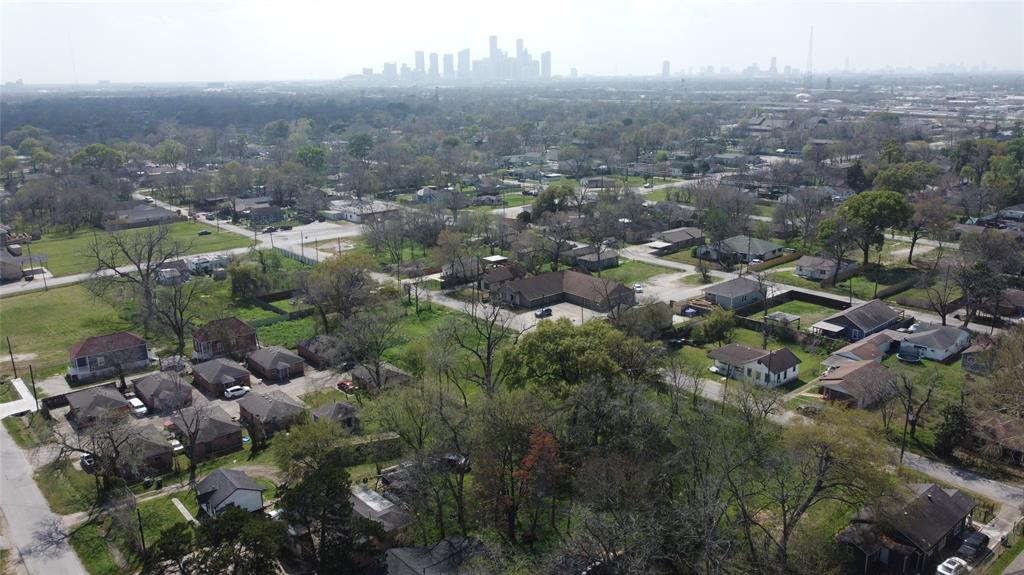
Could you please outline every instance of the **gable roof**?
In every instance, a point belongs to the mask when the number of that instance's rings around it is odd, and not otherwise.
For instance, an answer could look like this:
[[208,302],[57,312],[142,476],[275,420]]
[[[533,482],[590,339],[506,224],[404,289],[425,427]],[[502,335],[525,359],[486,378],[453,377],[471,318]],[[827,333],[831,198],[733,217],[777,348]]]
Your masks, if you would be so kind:
[[240,377],[250,375],[249,371],[240,365],[225,358],[217,358],[193,366],[193,375],[198,374],[206,381],[213,384],[223,384],[232,383]]
[[267,489],[240,470],[222,468],[215,470],[196,484],[197,501],[201,504],[205,504],[214,508],[218,507],[236,491],[241,490],[252,490],[262,492]]
[[[809,255],[804,255],[795,262],[796,267],[800,267],[814,269],[821,269],[829,271],[835,269],[835,262],[832,260],[817,256]],[[849,260],[843,260],[843,263],[848,263]]]
[[129,404],[122,394],[112,385],[103,385],[67,394],[66,397],[71,408],[82,417],[94,417],[99,416],[108,411],[126,408]]
[[414,573],[420,575],[452,575],[458,572],[461,565],[468,559],[484,551],[482,543],[475,539],[456,535],[448,537],[429,547],[416,547],[394,548],[388,550],[388,555],[398,561],[404,569],[391,575],[410,575]]
[[238,401],[239,405],[251,414],[261,420],[266,421],[290,418],[304,411],[304,405],[280,390],[275,390],[265,393],[251,393],[244,396]]
[[895,375],[886,367],[870,359],[864,359],[843,364],[821,376],[818,382],[824,387],[838,391],[856,399],[877,400],[890,394],[892,390],[889,384],[894,380]]
[[789,369],[799,365],[801,361],[790,349],[783,347],[771,352],[757,361],[767,367],[771,374],[782,373]]
[[256,332],[255,328],[244,321],[236,317],[229,317],[210,321],[206,323],[192,332],[193,338],[199,341],[206,341],[229,334],[236,337],[252,335]]
[[628,289],[615,281],[597,277],[570,270],[564,270],[555,272],[549,272],[530,277],[512,281],[506,284],[507,288],[520,293],[527,299],[534,300],[555,295],[567,293],[581,298],[593,301],[602,301],[607,297]]
[[277,367],[282,364],[291,365],[304,362],[302,358],[282,347],[278,346],[273,346],[256,350],[248,354],[248,359],[254,363],[266,369],[272,369]]
[[966,331],[956,327],[950,326],[935,326],[929,325],[911,334],[906,335],[902,341],[935,349],[944,349],[955,346],[958,340]]
[[722,347],[712,350],[707,353],[708,357],[726,364],[736,366],[742,365],[754,362],[767,355],[769,352],[763,349],[751,347],[743,344],[735,343],[731,343]]
[[[382,362],[380,365],[381,376],[386,380],[391,380],[397,378],[411,378],[410,374],[398,367],[388,362]],[[351,370],[351,378],[367,381],[372,380],[372,375],[368,367],[363,364],[359,364]]]
[[895,339],[892,334],[897,332],[892,332],[889,330],[884,330],[852,343],[848,344],[832,353],[831,356],[852,356],[862,360],[872,360],[877,359],[885,355],[883,348],[891,344]]
[[163,433],[154,425],[144,425],[139,428],[139,432],[136,437],[134,442],[137,449],[139,449],[144,458],[148,458],[161,455],[172,451],[172,447]]
[[72,359],[113,352],[146,344],[145,340],[133,332],[123,331],[105,335],[89,337],[76,344],[69,349],[69,355]]
[[703,233],[699,228],[691,227],[681,227],[667,230],[654,234],[655,238],[671,243],[675,243],[683,241],[688,241],[692,239],[700,239],[704,237]]
[[879,299],[874,299],[852,307],[830,316],[823,321],[831,323],[836,319],[843,318],[863,332],[872,331],[899,318],[899,314]]
[[710,294],[721,297],[733,298],[740,295],[745,295],[756,292],[760,293],[761,287],[758,282],[745,277],[740,277],[708,287],[702,290],[706,294]]

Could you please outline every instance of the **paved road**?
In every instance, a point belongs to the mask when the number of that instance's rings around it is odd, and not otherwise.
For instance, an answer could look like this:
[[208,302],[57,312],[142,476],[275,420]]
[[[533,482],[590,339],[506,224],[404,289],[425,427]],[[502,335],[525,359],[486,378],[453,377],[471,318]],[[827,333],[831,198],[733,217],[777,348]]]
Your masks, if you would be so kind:
[[36,404],[33,396],[27,386],[21,378],[16,378],[10,381],[14,386],[20,395],[21,399],[0,404],[0,419],[16,413],[27,411],[36,411]]
[[36,532],[52,523],[60,524],[61,518],[51,512],[47,503],[32,477],[34,468],[26,453],[13,442],[6,429],[0,426],[0,510],[6,523],[6,538],[15,550],[13,560],[23,562],[25,570],[30,574],[64,575],[76,575],[86,572],[74,552],[66,543],[48,547],[41,545]]

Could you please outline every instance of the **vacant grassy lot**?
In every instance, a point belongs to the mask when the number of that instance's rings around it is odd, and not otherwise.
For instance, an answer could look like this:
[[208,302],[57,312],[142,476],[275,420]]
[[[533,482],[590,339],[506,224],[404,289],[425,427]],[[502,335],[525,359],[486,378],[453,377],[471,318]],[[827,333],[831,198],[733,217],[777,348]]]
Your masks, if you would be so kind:
[[[131,323],[120,318],[116,310],[80,285],[76,285],[4,298],[0,304],[0,323],[4,336],[10,338],[16,358],[20,355],[19,372],[23,369],[27,372],[27,365],[32,364],[38,377],[51,375],[63,371],[68,360],[67,352],[71,346],[84,338],[134,328]],[[6,377],[12,373],[10,362],[1,362],[0,373]]]
[[919,277],[921,273],[916,268],[901,266],[897,267],[871,268],[861,275],[852,277],[831,288],[823,290],[818,282],[805,279],[797,276],[791,271],[777,271],[768,273],[768,278],[775,282],[811,289],[833,293],[841,296],[849,296],[851,289],[855,298],[870,300],[875,298],[876,294],[893,285]]
[[[800,316],[800,329],[806,329],[815,323],[839,311],[827,307],[811,303],[793,300],[778,306],[773,307],[768,310],[769,314],[779,311]],[[764,317],[764,312],[759,312],[749,317],[760,321]]]
[[257,327],[257,336],[262,345],[277,345],[293,349],[297,346],[298,342],[308,339],[316,334],[318,320],[311,315],[303,318],[283,321],[268,325]]
[[16,444],[23,449],[32,449],[50,440],[52,434],[44,417],[38,412],[31,412],[23,416],[8,416],[1,421]]
[[[48,255],[47,269],[56,276],[60,276],[91,271],[95,269],[95,264],[86,254],[94,236],[108,234],[104,230],[80,229],[73,233],[57,232],[45,234],[41,240],[32,242],[31,247],[33,255],[44,254]],[[187,254],[197,254],[248,246],[251,239],[223,230],[219,231],[215,227],[200,223],[187,221],[170,224],[170,238],[188,246]],[[200,230],[209,230],[212,234],[201,236],[197,235]],[[138,230],[130,230],[126,233],[133,233]]]
[[91,575],[120,575],[125,571],[118,565],[110,551],[105,537],[110,525],[110,519],[104,519],[97,523],[90,523],[77,528],[69,538],[69,542],[81,561],[87,572]]
[[97,498],[95,478],[89,474],[74,468],[69,461],[61,463],[48,463],[38,468],[34,475],[38,487],[55,513],[64,515],[88,510]]
[[676,272],[674,269],[634,260],[622,260],[621,266],[604,270],[600,274],[602,278],[611,279],[630,286],[635,283],[641,283],[650,278],[659,275]]

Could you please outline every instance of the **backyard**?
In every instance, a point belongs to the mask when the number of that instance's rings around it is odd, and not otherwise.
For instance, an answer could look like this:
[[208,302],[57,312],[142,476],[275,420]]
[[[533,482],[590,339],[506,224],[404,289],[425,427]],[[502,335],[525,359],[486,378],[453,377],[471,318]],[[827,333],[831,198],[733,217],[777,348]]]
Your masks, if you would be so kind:
[[673,269],[652,264],[635,260],[623,260],[621,264],[617,267],[604,270],[600,273],[601,278],[610,279],[629,286],[635,283],[641,283],[652,277],[668,273],[674,273]]
[[[805,330],[815,323],[823,319],[836,313],[838,310],[812,303],[795,300],[791,300],[780,305],[774,306],[768,310],[769,315],[774,312],[782,312],[795,315],[800,316],[799,329]],[[762,311],[750,316],[751,319],[761,321],[765,314]]]
[[[95,235],[108,233],[102,230],[90,229],[80,229],[73,233],[55,232],[44,234],[42,239],[31,243],[32,255],[46,254],[48,259],[45,266],[55,277],[91,271],[95,270],[95,263],[86,254]],[[200,223],[186,221],[169,224],[170,240],[182,242],[188,246],[186,254],[198,254],[249,246],[252,239],[225,231],[220,231],[215,227]],[[197,235],[202,230],[211,231],[209,235]],[[136,230],[130,230],[125,233],[135,233]]]

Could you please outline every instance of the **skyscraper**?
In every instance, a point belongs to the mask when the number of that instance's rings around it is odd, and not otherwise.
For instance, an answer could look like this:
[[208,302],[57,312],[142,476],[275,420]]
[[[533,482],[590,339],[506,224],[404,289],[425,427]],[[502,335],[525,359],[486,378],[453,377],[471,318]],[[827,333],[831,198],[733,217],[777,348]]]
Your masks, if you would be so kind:
[[454,79],[455,75],[454,58],[453,54],[449,53],[443,55],[443,72],[444,78],[450,80]]
[[669,59],[662,62],[662,77],[667,78],[671,76],[670,67],[670,63]]
[[497,40],[498,42],[497,36],[493,35],[489,37],[489,57],[496,60],[498,56],[498,49]]
[[777,58],[773,56],[772,58],[771,56],[770,67],[768,73],[772,75],[776,75],[778,73],[777,64]]
[[397,63],[393,62],[388,62],[384,64],[382,75],[388,78],[393,78],[397,77],[398,73]]
[[544,79],[551,79],[551,51],[546,51],[541,54],[541,77]]
[[458,54],[458,76],[460,80],[468,80],[471,75],[471,70],[470,49],[463,49]]
[[419,73],[425,73],[425,55],[424,51],[415,51],[415,71]]
[[516,58],[520,60],[524,58],[525,54],[524,45],[524,40],[520,38],[516,40]]
[[439,77],[439,57],[437,53],[430,53],[430,62],[428,71],[428,75],[433,78]]

